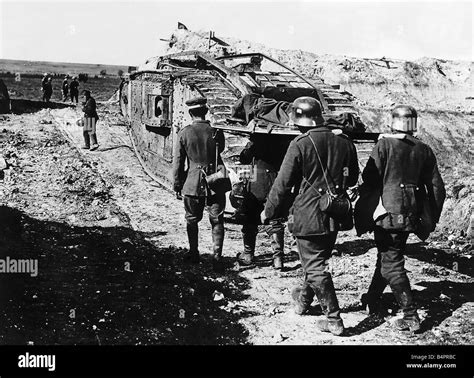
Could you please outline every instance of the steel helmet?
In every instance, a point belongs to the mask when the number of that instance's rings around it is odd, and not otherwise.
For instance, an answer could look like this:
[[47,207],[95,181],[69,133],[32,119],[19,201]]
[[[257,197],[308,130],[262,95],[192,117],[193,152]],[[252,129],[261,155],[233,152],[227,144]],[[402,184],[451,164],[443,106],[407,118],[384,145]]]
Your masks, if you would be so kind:
[[304,127],[313,127],[320,126],[324,123],[324,119],[322,116],[322,109],[320,104],[315,98],[307,96],[297,98],[293,103],[290,118],[290,123],[297,126]]
[[407,105],[397,105],[392,111],[392,122],[391,129],[404,132],[417,132],[417,114],[416,110],[412,107]]

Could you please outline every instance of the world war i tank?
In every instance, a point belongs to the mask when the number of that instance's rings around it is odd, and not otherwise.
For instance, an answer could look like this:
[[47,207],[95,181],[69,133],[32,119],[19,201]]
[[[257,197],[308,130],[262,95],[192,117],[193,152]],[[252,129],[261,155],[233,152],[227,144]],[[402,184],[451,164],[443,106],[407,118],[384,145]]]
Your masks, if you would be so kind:
[[335,86],[328,85],[321,80],[309,80],[283,64],[264,54],[256,53],[229,55],[216,58],[199,51],[188,51],[156,58],[148,62],[143,69],[134,72],[120,85],[120,101],[121,111],[129,127],[130,135],[137,155],[148,174],[167,188],[172,188],[172,167],[173,153],[178,131],[191,122],[185,103],[189,99],[196,96],[206,96],[209,109],[208,117],[213,127],[224,130],[226,137],[226,149],[223,154],[224,161],[230,171],[235,173],[239,153],[251,133],[282,134],[292,138],[299,134],[298,129],[288,123],[288,110],[292,101],[301,96],[312,96],[321,103],[324,117],[333,127],[341,129],[355,141],[364,143],[376,140],[378,134],[365,132],[365,126],[360,120],[348,94]]

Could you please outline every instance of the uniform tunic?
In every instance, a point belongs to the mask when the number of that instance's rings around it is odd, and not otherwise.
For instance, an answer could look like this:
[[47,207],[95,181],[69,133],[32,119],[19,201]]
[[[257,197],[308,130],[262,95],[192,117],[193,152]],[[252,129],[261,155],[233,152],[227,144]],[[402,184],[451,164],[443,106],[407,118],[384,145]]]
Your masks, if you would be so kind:
[[[295,198],[288,223],[291,231],[297,237],[325,235],[338,230],[337,225],[330,221],[329,216],[318,208],[321,195],[328,190],[323,175],[323,167],[328,170],[326,172],[332,193],[341,189],[344,184],[347,188],[356,184],[359,172],[358,167],[356,150],[352,142],[345,136],[333,134],[329,128],[319,127],[299,136],[291,142],[275,182],[269,194],[265,209],[266,216],[269,220],[278,218],[284,215],[285,201],[289,197],[293,186],[299,186],[299,191]],[[318,150],[323,166],[319,162],[314,147],[309,138],[311,136]]]
[[411,135],[405,134],[403,138],[387,137],[378,141],[364,170],[362,176],[365,185],[371,190],[381,193],[383,207],[388,212],[386,216],[377,221],[377,225],[387,229],[412,232],[416,230],[417,222],[420,214],[423,201],[427,196],[434,224],[438,223],[445,197],[445,191],[444,184],[439,172],[435,156],[430,147]]
[[410,232],[416,232],[424,202],[430,207],[431,221],[434,225],[438,222],[442,209],[445,197],[445,187],[439,172],[436,159],[431,148],[411,135],[404,134],[400,137],[387,137],[379,140],[373,150],[370,158],[362,174],[365,190],[374,192],[381,196],[383,206],[387,213],[381,216],[375,223],[374,236],[378,251],[375,276],[380,283],[373,284],[377,289],[380,296],[387,282],[391,285],[408,284],[408,278],[404,266],[404,255],[407,239]]
[[[210,122],[206,120],[196,120],[192,123],[179,131],[174,158],[173,168],[174,172],[174,191],[181,192],[184,197],[187,223],[192,223],[199,222],[202,218],[202,212],[205,206],[207,206],[212,223],[223,221],[223,213],[225,206],[225,193],[218,193],[210,195],[205,179],[206,174],[211,174],[215,172],[216,154],[216,143],[218,143],[218,152],[217,161],[218,165],[223,164],[220,155],[225,146],[225,141],[223,133],[211,127]],[[185,171],[185,164],[186,160],[189,168]]]

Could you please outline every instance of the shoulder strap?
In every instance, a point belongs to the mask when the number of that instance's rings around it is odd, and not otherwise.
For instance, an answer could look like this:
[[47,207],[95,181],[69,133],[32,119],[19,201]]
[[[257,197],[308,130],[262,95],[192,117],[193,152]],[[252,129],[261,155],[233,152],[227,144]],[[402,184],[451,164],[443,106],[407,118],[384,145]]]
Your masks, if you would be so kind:
[[308,136],[314,148],[320,164],[323,171],[323,176],[327,186],[328,192],[332,195],[334,194],[332,193],[327,179],[326,172],[326,167],[323,166],[318,150],[314,141],[309,133],[308,132]]

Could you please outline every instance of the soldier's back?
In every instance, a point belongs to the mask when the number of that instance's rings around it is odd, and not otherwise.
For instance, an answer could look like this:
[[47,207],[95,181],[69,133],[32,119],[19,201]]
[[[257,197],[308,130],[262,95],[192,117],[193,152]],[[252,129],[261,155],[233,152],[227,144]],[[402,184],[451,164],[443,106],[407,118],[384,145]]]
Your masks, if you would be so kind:
[[183,128],[180,132],[181,143],[184,145],[188,158],[193,162],[199,164],[207,164],[211,162],[215,159],[215,151],[216,145],[213,137],[215,130],[210,125],[209,121],[196,121],[191,124]]
[[424,168],[427,163],[431,165],[434,156],[430,147],[415,137],[407,135],[402,139],[388,137],[380,140],[377,147],[378,155],[380,162],[379,164],[384,165],[384,184],[388,185],[392,183],[397,185],[401,183],[406,183],[417,184],[422,174]]

